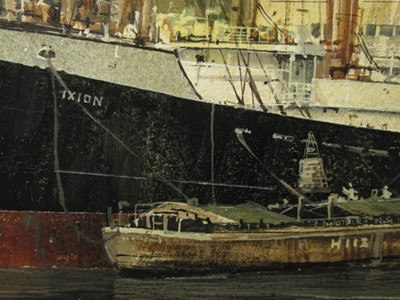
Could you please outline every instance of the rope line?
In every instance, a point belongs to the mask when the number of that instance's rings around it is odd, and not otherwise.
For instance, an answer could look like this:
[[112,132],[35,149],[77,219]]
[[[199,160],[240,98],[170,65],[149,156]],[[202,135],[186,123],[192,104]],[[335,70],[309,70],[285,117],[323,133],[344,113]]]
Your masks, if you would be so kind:
[[[273,187],[252,186],[248,185],[230,184],[226,183],[220,183],[201,181],[177,180],[169,179],[168,181],[176,183],[187,184],[210,186],[226,187],[233,188],[251,189],[262,190],[273,190]],[[69,170],[59,170],[55,171],[63,174],[70,174],[90,176],[107,177],[124,179],[128,179],[148,181],[154,181],[160,179],[146,177],[136,176],[123,175],[111,174],[101,173],[89,172],[85,172]]]
[[[89,118],[91,119],[109,134],[131,154],[135,157],[139,159],[139,156],[134,152],[115,134],[109,129],[99,120],[94,117],[83,105],[78,102],[74,101],[74,103],[78,105]],[[47,61],[52,72],[52,73],[57,79],[63,88],[67,91],[68,95],[74,99],[74,95],[73,94],[52,64],[48,57]],[[161,181],[167,185],[172,189],[185,198],[186,201],[189,197],[178,188],[166,179],[160,173],[154,173]]]
[[62,183],[60,172],[56,172],[59,170],[59,159],[58,146],[59,126],[58,109],[56,92],[55,83],[55,79],[53,73],[51,74],[52,84],[52,89],[54,108],[53,106],[54,128],[53,126],[54,134],[54,147],[53,151],[54,157],[54,167],[56,174],[56,181],[58,193],[58,197],[59,203],[63,209],[67,222],[75,231],[78,235],[78,239],[81,237],[86,241],[92,244],[99,244],[103,243],[103,239],[94,239],[89,236],[78,228],[77,224],[72,221],[70,213],[67,208],[65,200],[65,195]]
[[215,148],[214,135],[214,120],[215,110],[215,106],[214,102],[211,106],[210,125],[210,130],[211,150],[211,180],[212,184],[211,186],[212,192],[211,194],[214,205],[216,204],[215,190],[214,181],[214,157],[215,153],[214,148]]
[[[78,105],[83,111],[84,113],[104,130],[109,134],[120,144],[132,155],[137,158],[140,157],[135,153],[116,135],[110,130],[99,120],[94,117],[81,103],[74,101],[74,103]],[[51,59],[47,59],[50,70],[51,69],[52,73],[57,79],[61,85],[72,99],[74,99],[74,95],[60,76],[50,60]],[[185,194],[178,188],[166,179],[159,173],[154,174],[164,183],[170,187],[179,194],[184,197],[185,201],[190,198]]]
[[287,183],[283,180],[278,177],[278,176],[262,163],[262,162],[252,150],[245,140],[243,135],[246,131],[243,129],[236,128],[235,132],[239,141],[258,162],[261,166],[264,169],[286,189],[295,196],[302,199],[306,202],[310,204],[315,204],[304,195],[298,191],[297,191]]

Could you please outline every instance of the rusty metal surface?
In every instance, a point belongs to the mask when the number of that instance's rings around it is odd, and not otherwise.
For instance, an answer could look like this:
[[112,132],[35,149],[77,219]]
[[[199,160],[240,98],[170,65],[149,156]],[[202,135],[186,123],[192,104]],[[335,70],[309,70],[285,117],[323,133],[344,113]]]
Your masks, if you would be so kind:
[[374,259],[400,257],[400,225],[391,225],[389,226],[365,226],[351,229],[347,228],[314,229],[274,232],[273,230],[263,233],[221,233],[217,234],[197,233],[176,233],[138,229],[124,229],[105,232],[107,250],[119,268],[155,271],[172,271],[178,268],[185,270],[209,270],[257,268],[278,265],[350,262]]
[[[52,212],[42,212],[0,211],[0,267],[20,267],[24,266],[44,268],[52,267],[73,268],[111,267],[110,263],[105,252],[101,234],[101,227],[106,223],[106,215],[101,213],[70,213],[71,222],[69,223],[64,213]],[[76,224],[76,228],[70,226]]]

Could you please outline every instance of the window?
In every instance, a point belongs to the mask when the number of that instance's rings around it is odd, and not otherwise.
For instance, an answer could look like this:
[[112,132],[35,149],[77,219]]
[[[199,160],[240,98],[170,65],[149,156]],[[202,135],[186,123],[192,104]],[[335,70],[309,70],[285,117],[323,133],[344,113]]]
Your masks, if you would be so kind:
[[381,36],[385,36],[389,37],[393,36],[393,32],[394,26],[390,25],[381,25],[380,28],[380,34]]
[[366,35],[369,36],[375,36],[376,34],[376,25],[370,24],[369,23],[366,27]]
[[321,27],[319,23],[314,23],[312,24],[311,25],[311,33],[314,38],[316,38],[320,37],[321,31]]

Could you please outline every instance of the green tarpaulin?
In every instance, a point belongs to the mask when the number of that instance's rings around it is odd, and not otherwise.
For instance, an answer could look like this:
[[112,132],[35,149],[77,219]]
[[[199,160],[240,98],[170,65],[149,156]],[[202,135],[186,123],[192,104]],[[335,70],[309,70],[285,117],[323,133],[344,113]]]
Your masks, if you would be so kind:
[[273,212],[269,210],[265,207],[253,202],[249,202],[243,204],[228,206],[230,205],[205,205],[200,207],[203,209],[209,211],[222,216],[226,218],[239,222],[241,218],[245,223],[259,223],[262,218],[264,224],[273,224],[290,223],[299,222],[297,219],[293,218]]
[[369,199],[362,201],[351,201],[335,203],[335,207],[336,206],[353,214],[360,215],[365,215],[378,216],[385,215],[400,216],[400,199],[395,199],[383,200],[378,198],[376,199]]

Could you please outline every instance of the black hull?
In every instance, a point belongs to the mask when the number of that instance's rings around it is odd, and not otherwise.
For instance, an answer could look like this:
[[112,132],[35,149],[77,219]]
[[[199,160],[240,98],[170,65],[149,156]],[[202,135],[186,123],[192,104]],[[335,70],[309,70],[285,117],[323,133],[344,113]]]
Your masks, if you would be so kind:
[[[161,94],[60,73],[61,77],[80,100],[83,107],[128,146],[132,154],[84,112],[80,106],[65,95],[59,82],[55,78],[55,88],[57,96],[60,128],[58,146],[62,185],[65,191],[66,205],[69,211],[105,211],[110,206],[117,210],[117,202],[123,200],[133,203],[184,199],[182,194],[178,193],[160,178],[168,179],[189,197],[195,197],[204,203],[212,201],[211,174],[212,156],[211,129],[212,104],[177,98]],[[388,150],[390,154],[386,157],[365,155],[346,150],[320,146],[320,154],[324,161],[325,170],[332,192],[339,193],[350,181],[362,197],[368,197],[373,189],[388,185],[395,196],[400,190],[400,183],[397,179],[400,172],[400,142],[398,133],[336,125],[223,106],[215,105],[213,133],[214,149],[214,182],[227,185],[215,185],[215,200],[220,203],[238,203],[246,201],[254,201],[266,205],[286,198],[294,202],[298,201],[269,174],[268,170],[295,187],[298,177],[298,162],[302,158],[305,144],[300,141],[307,138],[307,132],[312,131],[320,145],[324,142],[361,147]],[[0,121],[0,166],[0,210],[29,210],[60,211],[54,161],[54,127],[52,74],[49,69],[45,70],[1,61],[0,66],[0,103],[2,110]],[[247,142],[263,163],[263,168],[239,142],[234,131],[237,127],[251,130],[251,135],[245,135]],[[273,138],[274,133],[292,136],[296,139],[291,143]],[[267,189],[253,189],[239,186],[269,187]]]

